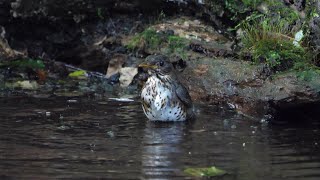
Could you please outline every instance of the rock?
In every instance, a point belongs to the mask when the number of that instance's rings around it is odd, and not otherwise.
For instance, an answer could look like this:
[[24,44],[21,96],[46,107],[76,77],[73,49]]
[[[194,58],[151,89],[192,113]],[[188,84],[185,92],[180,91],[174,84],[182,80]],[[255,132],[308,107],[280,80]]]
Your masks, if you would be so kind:
[[264,77],[263,73],[263,69],[261,65],[253,65],[248,62],[242,61],[237,61],[229,59],[219,59],[204,58],[188,62],[188,66],[183,73],[179,74],[181,81],[187,86],[190,91],[190,94],[195,101],[200,101],[208,103],[228,103],[235,107],[238,112],[249,117],[261,119],[270,113],[272,114],[283,109],[291,108],[307,104],[320,102],[320,78],[316,77],[309,81],[299,79],[295,73],[285,73],[280,75],[276,75],[272,77]]
[[18,81],[14,83],[6,83],[5,86],[11,88],[20,88],[26,90],[37,90],[39,87],[38,83],[35,81],[24,80],[22,81]]
[[132,67],[124,67],[126,68],[121,68],[120,73],[120,77],[119,82],[120,80],[120,85],[121,87],[125,87],[129,86],[135,76],[138,72],[138,68]]
[[114,75],[120,72],[121,69],[123,65],[126,61],[126,59],[127,59],[125,55],[117,54],[112,57],[112,58],[109,62],[108,68],[107,71],[106,77],[109,78]]
[[10,47],[6,38],[6,32],[4,27],[2,26],[0,26],[0,61],[11,59],[14,59],[20,57],[25,57],[27,56],[23,53],[15,50]]

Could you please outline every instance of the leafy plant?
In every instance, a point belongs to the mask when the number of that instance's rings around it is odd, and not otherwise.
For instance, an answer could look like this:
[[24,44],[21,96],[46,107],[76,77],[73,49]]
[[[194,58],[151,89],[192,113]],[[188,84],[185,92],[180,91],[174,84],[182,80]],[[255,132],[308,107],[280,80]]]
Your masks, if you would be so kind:
[[275,22],[268,18],[264,17],[263,18],[259,18],[250,22],[243,23],[242,28],[244,31],[242,38],[243,48],[242,52],[251,54],[254,62],[258,63],[262,62],[266,63],[269,67],[273,68],[276,70],[285,70],[291,68],[295,62],[301,61],[305,61],[308,56],[307,51],[302,47],[295,46],[293,43],[294,39],[287,25],[286,21],[280,20]]

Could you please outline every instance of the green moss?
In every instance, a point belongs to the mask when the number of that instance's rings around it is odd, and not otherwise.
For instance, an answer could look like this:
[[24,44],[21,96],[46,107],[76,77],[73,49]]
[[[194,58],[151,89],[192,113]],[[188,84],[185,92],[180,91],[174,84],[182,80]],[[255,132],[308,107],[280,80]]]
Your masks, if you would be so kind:
[[174,53],[175,53],[181,56],[182,59],[185,59],[186,57],[186,48],[189,43],[189,41],[187,39],[179,37],[180,36],[175,36],[171,35],[173,36],[169,36],[167,40],[168,42],[168,48],[169,54]]
[[143,46],[147,46],[150,48],[155,49],[159,47],[160,44],[161,46],[162,41],[163,41],[160,35],[155,30],[151,29],[146,29],[146,30],[137,35],[131,40],[127,46],[128,49],[134,50],[138,48],[143,48]]
[[148,48],[154,50],[159,50],[160,52],[160,47],[163,47],[168,55],[172,54],[176,54],[182,56],[180,57],[184,59],[186,56],[186,48],[189,43],[190,42],[186,39],[178,36],[173,35],[169,35],[162,33],[157,33],[155,30],[151,29],[147,29],[144,31],[132,38],[132,40],[128,43],[127,48],[131,50],[134,50]]
[[316,66],[315,66],[308,62],[304,62],[300,61],[295,63],[293,68],[292,69],[293,73],[294,71],[296,75],[299,79],[306,81],[311,81],[320,78],[320,68]]

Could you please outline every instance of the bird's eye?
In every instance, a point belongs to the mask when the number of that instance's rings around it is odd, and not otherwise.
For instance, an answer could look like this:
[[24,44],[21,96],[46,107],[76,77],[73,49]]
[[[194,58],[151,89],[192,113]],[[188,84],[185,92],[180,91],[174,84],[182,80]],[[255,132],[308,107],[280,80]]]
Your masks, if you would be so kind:
[[160,61],[159,64],[161,66],[165,65],[164,64],[164,61]]

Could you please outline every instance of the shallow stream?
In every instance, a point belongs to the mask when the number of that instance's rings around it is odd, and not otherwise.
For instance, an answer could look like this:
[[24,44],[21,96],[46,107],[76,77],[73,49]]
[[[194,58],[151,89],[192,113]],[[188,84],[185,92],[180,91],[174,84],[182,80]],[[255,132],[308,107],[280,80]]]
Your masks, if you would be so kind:
[[37,98],[15,97],[13,98],[0,98],[0,178],[29,178],[36,179],[59,178],[149,179],[195,179],[182,172],[189,167],[206,167],[215,166],[228,172],[228,174],[218,179],[238,180],[261,179],[320,179],[320,124],[318,120],[303,119],[299,122],[276,124],[248,119],[226,108],[216,106],[196,105],[198,119],[193,123],[159,123],[149,122],[144,115],[138,101],[130,102],[119,102],[107,99],[73,98]]

